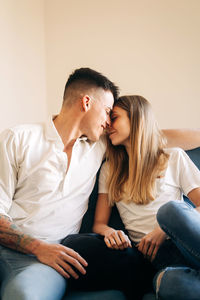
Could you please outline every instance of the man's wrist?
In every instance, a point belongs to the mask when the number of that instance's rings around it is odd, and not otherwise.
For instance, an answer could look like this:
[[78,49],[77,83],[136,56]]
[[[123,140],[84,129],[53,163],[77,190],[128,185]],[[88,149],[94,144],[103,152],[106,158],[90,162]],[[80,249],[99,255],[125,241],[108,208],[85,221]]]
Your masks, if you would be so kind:
[[28,248],[29,248],[30,253],[36,256],[38,255],[38,254],[41,250],[42,246],[46,244],[46,243],[38,239],[34,239],[30,244]]

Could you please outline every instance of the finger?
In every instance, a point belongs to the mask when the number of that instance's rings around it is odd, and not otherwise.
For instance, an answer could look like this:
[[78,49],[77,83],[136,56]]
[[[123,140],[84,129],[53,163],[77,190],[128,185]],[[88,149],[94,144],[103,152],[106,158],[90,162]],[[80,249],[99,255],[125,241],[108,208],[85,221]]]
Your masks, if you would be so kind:
[[143,253],[143,252],[145,241],[143,238],[137,246],[139,251]]
[[127,237],[124,233],[123,231],[118,231],[118,235],[121,243],[120,246],[121,248],[119,249],[123,248],[123,249],[128,247],[128,242]]
[[142,253],[146,256],[148,252],[149,247],[151,246],[151,242],[150,241],[145,239],[143,246]]
[[119,236],[121,240],[124,247],[124,248],[131,247],[132,249],[132,245],[131,242],[129,238],[124,232],[120,230],[119,232]]
[[58,264],[61,268],[62,269],[68,274],[72,276],[73,278],[78,279],[79,277],[77,273],[75,272],[71,266],[62,260],[58,260]]
[[79,261],[74,258],[73,257],[68,255],[65,253],[64,252],[60,258],[60,261],[63,261],[66,265],[66,261],[67,262],[74,266],[80,273],[85,274],[86,272],[86,271],[83,267],[79,262]]
[[111,235],[109,238],[110,243],[112,247],[112,248],[117,249],[119,249],[118,245],[117,245],[115,240]]
[[155,258],[159,248],[159,245],[157,245],[154,249],[154,250],[151,256],[151,260],[152,262]]
[[108,248],[112,249],[116,249],[116,243],[113,247],[113,244],[111,244],[110,238],[105,237],[104,240]]
[[105,236],[104,240],[108,248],[112,248],[112,246],[109,239],[106,237]]
[[147,252],[146,255],[147,257],[151,259],[153,252],[155,248],[155,244],[152,243],[149,247]]
[[64,277],[68,279],[70,278],[70,275],[66,272],[65,272],[63,268],[62,268],[58,265],[57,264],[53,264],[52,267],[59,273]]
[[136,245],[136,246],[141,253],[143,251],[141,251],[143,247],[142,243],[143,245],[143,240],[142,240],[137,244]]
[[114,239],[116,244],[118,247],[122,246],[122,244],[123,244],[118,232],[116,232],[112,234],[112,238]]
[[132,248],[132,244],[129,238],[128,239],[128,247]]
[[77,253],[77,252],[70,248],[64,247],[66,248],[64,252],[68,255],[74,258],[78,261],[84,266],[88,266],[88,264],[86,260]]

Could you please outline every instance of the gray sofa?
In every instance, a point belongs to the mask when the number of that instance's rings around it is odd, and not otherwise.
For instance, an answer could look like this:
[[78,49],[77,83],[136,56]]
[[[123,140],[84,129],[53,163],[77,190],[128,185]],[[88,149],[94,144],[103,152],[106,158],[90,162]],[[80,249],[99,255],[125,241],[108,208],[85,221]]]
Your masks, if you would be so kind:
[[[124,300],[126,299],[124,295],[121,291],[115,290],[110,290],[94,291],[88,292],[72,290],[68,290],[66,294],[62,300],[103,300],[101,299],[108,300]],[[83,233],[92,232],[92,226],[94,217],[94,213],[96,204],[98,187],[98,180],[97,180],[93,191],[90,198],[88,211],[86,213],[83,220],[80,232]],[[125,229],[122,223],[116,208],[114,208],[110,220],[110,225],[117,229]],[[200,147],[186,152],[197,166],[200,170]],[[144,295],[143,300],[156,300],[154,293],[150,291],[150,293]],[[190,201],[186,198],[185,199],[186,201]],[[136,298],[132,300],[137,300]]]

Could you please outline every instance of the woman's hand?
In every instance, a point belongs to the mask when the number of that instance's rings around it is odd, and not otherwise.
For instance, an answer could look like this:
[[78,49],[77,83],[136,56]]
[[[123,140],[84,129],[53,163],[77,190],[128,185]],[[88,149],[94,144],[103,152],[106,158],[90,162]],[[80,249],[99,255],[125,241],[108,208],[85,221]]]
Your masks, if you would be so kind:
[[112,228],[109,228],[104,234],[104,240],[108,248],[115,249],[120,250],[118,249],[122,250],[129,247],[132,247],[131,242],[128,236],[121,230],[116,230]]
[[166,235],[162,229],[158,226],[153,231],[146,235],[142,238],[139,244],[137,244],[138,250],[143,253],[143,255],[151,261],[153,261],[156,255],[158,250],[161,245],[165,240],[167,235]]
[[96,208],[94,223],[93,227],[93,231],[103,236],[104,236],[104,240],[108,248],[115,249],[119,250],[118,249],[122,250],[126,248],[131,247],[131,242],[128,237],[124,232],[120,230],[116,230],[111,227],[107,225],[109,220],[112,208],[109,206],[108,201],[108,194],[103,193],[99,193]]

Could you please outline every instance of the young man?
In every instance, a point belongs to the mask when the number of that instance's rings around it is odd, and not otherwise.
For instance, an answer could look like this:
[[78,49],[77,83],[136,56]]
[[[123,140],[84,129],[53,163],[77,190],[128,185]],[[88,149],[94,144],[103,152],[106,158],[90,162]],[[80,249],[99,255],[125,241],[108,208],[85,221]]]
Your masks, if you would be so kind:
[[[83,256],[76,252],[77,238],[73,247],[73,236],[62,245],[61,241],[67,236],[78,233],[83,216],[87,209],[88,199],[95,182],[95,177],[103,158],[105,150],[105,143],[102,134],[110,123],[110,114],[114,101],[118,95],[118,89],[111,81],[101,74],[88,68],[80,68],[70,75],[65,87],[63,104],[59,114],[45,124],[25,125],[18,126],[3,132],[0,137],[0,268],[0,275],[3,281],[1,294],[3,300],[40,299],[44,300],[61,299],[66,289],[66,278],[72,277],[76,279],[86,273],[90,275],[87,280],[96,279],[95,273],[98,273],[97,267],[110,274],[108,270],[115,266],[117,271],[123,265],[124,271],[126,267],[125,261],[118,265],[119,261],[123,258],[128,259],[129,254],[108,250],[101,247],[104,243],[89,236],[78,239]],[[167,136],[173,135],[171,139],[176,145],[180,145],[182,138],[177,131],[169,131]],[[102,252],[102,256],[108,254],[108,264],[102,266],[103,258],[95,257],[97,249]],[[89,249],[94,254],[92,258],[84,253]],[[139,257],[134,257],[133,261],[139,265]],[[113,265],[109,257],[113,257]],[[88,264],[85,257],[90,260]],[[183,132],[183,136],[187,133]]]

